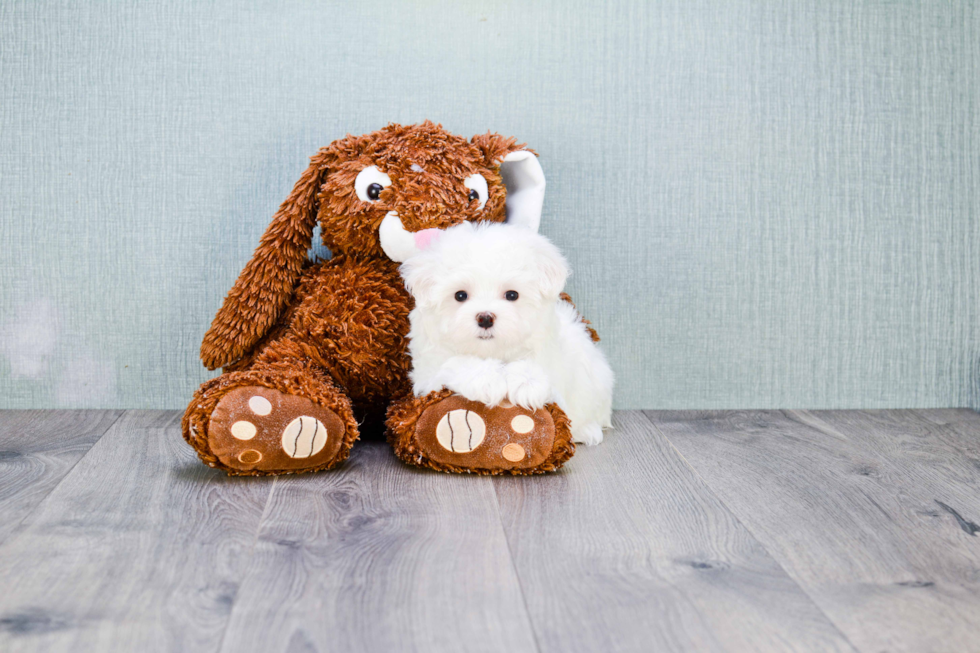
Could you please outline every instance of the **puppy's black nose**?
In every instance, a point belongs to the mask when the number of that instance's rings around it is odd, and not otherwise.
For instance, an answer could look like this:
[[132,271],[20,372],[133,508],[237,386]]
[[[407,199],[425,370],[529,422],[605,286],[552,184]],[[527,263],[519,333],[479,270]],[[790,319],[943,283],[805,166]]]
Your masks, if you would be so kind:
[[484,329],[488,329],[493,326],[495,317],[494,314],[488,312],[485,312],[477,314],[476,319],[477,323],[480,327]]

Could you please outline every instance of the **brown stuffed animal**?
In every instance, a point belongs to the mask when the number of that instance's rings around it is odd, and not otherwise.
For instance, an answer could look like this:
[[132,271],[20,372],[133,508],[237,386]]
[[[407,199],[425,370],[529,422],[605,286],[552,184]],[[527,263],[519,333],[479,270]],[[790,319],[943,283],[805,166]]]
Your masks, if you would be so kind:
[[[224,373],[200,386],[183,417],[183,436],[205,463],[237,476],[294,473],[328,469],[346,458],[361,429],[379,426],[387,411],[388,439],[405,462],[446,471],[528,474],[557,470],[575,452],[565,414],[554,404],[534,412],[510,405],[489,408],[444,390],[422,397],[412,396],[406,339],[412,302],[398,273],[398,265],[426,229],[447,227],[465,220],[516,221],[536,229],[545,184],[535,157],[512,139],[489,133],[465,140],[428,121],[414,126],[391,125],[370,135],[345,137],[320,150],[273,218],[256,251],[227,296],[201,346],[201,359],[209,369],[224,367]],[[317,222],[333,258],[310,264],[307,254]]]

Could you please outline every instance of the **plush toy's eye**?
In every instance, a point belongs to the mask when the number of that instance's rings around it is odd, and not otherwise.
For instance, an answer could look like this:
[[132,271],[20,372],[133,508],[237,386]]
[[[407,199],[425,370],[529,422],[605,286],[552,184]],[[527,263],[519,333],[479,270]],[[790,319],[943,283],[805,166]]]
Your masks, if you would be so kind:
[[388,175],[382,172],[375,166],[368,166],[361,171],[357,176],[354,184],[356,193],[359,199],[368,202],[373,202],[378,200],[382,190],[390,185],[391,181]]
[[460,302],[464,302],[468,297],[468,295],[466,291],[462,291],[455,292],[455,297],[456,301]]
[[505,299],[509,301],[516,301],[519,297],[519,292],[512,290],[505,292]]
[[478,209],[482,209],[485,205],[488,198],[488,186],[485,178],[479,174],[474,174],[464,179],[464,186],[470,190],[468,197],[469,201],[479,200]]

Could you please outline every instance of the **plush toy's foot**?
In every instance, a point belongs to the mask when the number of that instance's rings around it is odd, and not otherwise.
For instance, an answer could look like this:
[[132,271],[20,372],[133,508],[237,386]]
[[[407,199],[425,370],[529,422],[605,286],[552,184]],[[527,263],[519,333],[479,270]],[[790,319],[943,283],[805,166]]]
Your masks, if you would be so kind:
[[478,402],[471,401],[444,389],[419,398],[409,397],[392,405],[388,415],[389,440],[399,458],[408,463],[448,472],[525,475],[556,471],[575,453],[575,446],[571,441],[569,422],[563,411],[553,404],[533,412],[510,404],[489,408]]
[[[356,423],[350,413],[349,402],[333,388],[323,388],[327,397],[318,397],[320,404],[305,397],[260,385],[242,385],[225,382],[219,377],[201,388],[184,416],[184,436],[208,465],[222,469],[232,475],[260,475],[311,472],[329,468],[346,458],[357,435]],[[332,404],[334,409],[323,406]]]
[[240,471],[295,472],[324,467],[334,461],[340,448],[344,433],[344,426],[340,418],[333,412],[301,397],[284,394],[272,389],[256,386],[238,388],[224,395],[211,414],[208,427],[209,443],[212,453],[226,466]]

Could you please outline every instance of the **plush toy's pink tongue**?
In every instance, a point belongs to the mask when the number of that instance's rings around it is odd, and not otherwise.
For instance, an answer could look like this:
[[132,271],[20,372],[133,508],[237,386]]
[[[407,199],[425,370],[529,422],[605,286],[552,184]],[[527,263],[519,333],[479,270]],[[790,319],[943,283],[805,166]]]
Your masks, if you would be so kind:
[[413,233],[416,246],[419,250],[424,250],[427,248],[441,236],[441,229],[430,228]]

